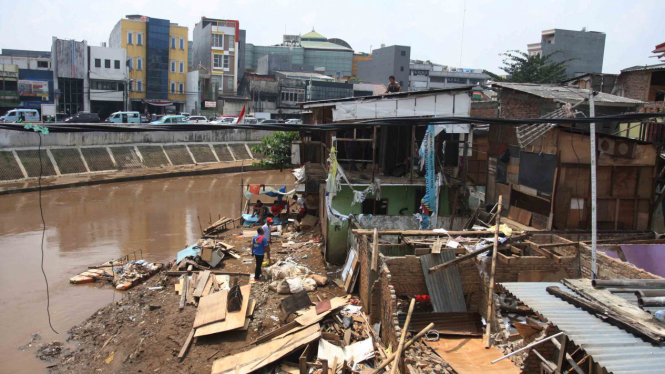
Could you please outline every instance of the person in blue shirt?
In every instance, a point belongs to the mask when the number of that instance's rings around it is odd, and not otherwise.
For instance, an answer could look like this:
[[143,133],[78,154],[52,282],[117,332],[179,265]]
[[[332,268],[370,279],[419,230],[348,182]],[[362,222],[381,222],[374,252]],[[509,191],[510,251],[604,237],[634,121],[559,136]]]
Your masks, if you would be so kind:
[[258,228],[257,231],[258,235],[254,236],[252,240],[252,253],[255,257],[256,265],[255,270],[255,274],[254,281],[262,281],[261,267],[264,257],[266,241],[265,241],[263,228]]

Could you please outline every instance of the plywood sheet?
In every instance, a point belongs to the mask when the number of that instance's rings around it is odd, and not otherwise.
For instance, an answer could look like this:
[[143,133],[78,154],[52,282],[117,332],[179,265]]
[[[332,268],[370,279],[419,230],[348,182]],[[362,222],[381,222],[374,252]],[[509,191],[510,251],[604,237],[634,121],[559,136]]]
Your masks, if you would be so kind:
[[216,322],[224,320],[227,313],[227,305],[228,291],[220,291],[200,298],[198,308],[193,327],[196,328]]
[[246,285],[241,287],[240,287],[243,298],[243,304],[240,311],[232,312],[227,312],[225,320],[197,328],[195,335],[196,337],[208,335],[227,331],[242,328],[244,325],[250,298],[251,285]]
[[519,214],[517,221],[522,224],[528,226],[529,226],[531,222],[532,214],[531,212],[526,210],[522,210]]
[[426,342],[427,345],[433,349],[459,374],[519,374],[520,371],[510,360],[506,359],[493,364],[490,362],[503,356],[501,352],[493,346],[486,350],[482,338],[469,338],[445,337],[435,342]]
[[212,374],[247,374],[255,371],[271,363],[320,338],[321,334],[319,325],[314,325],[299,332],[280,338],[275,339],[235,355],[229,356],[216,360],[213,365],[212,370]]

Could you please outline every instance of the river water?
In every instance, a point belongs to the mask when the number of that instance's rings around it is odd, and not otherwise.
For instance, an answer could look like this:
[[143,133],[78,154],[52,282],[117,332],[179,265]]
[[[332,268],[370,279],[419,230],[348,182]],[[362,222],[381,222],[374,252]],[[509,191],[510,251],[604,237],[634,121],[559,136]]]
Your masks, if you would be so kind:
[[293,177],[287,172],[268,171],[162,179],[43,191],[42,200],[46,230],[44,245],[44,267],[49,281],[51,322],[59,334],[53,333],[49,327],[46,309],[47,303],[45,282],[40,269],[42,228],[37,192],[0,196],[0,337],[0,373],[30,373],[45,372],[48,364],[34,357],[34,347],[22,352],[19,348],[29,342],[32,334],[39,334],[41,338],[36,344],[58,340],[65,343],[68,330],[83,321],[98,309],[122,297],[121,292],[114,292],[110,286],[69,284],[69,278],[85,270],[88,266],[100,264],[112,258],[118,258],[140,248],[146,261],[167,262],[175,258],[176,252],[197,240],[200,235],[198,216],[205,228],[211,214],[214,222],[219,215],[238,217],[240,208],[241,180],[258,184],[293,184]]

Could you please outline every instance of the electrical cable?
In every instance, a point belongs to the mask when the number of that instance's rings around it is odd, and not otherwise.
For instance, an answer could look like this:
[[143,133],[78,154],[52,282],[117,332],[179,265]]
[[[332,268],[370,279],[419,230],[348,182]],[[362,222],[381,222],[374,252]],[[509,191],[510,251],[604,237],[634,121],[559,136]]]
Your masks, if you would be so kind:
[[41,182],[43,171],[42,157],[41,150],[42,140],[42,136],[40,132],[36,132],[39,136],[38,156],[39,156],[40,169],[38,181],[39,205],[41,218],[43,227],[42,231],[41,246],[41,270],[43,274],[46,286],[47,306],[46,310],[47,312],[48,320],[51,330],[57,334],[59,334],[54,328],[51,323],[50,308],[50,297],[49,286],[47,276],[44,270],[44,244],[46,227],[44,218],[42,202],[42,193]]

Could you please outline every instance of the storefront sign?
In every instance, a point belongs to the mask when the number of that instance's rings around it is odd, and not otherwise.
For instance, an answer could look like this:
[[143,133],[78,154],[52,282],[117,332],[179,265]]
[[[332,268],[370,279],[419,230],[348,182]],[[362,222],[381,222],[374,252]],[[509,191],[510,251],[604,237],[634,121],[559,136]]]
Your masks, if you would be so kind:
[[205,108],[216,108],[217,104],[217,102],[215,101],[205,101],[204,104]]
[[19,80],[18,83],[20,96],[41,97],[49,97],[48,86],[48,80]]

